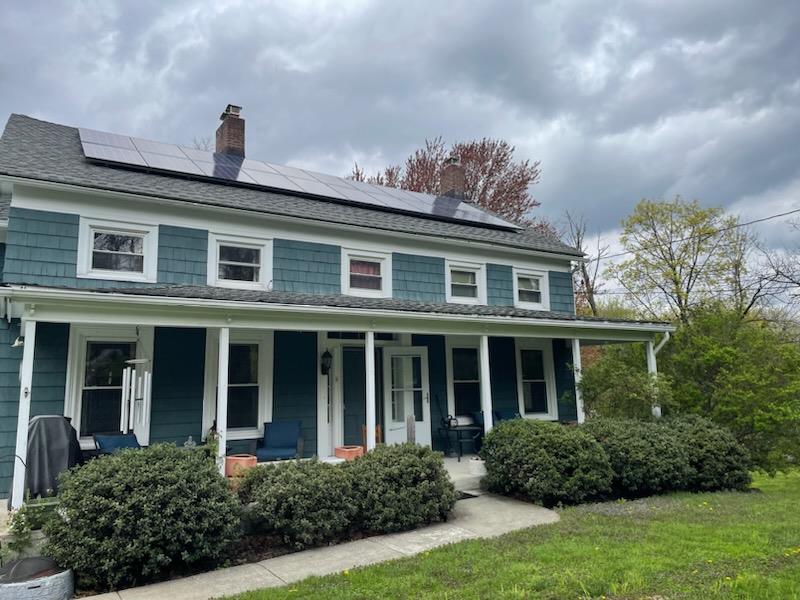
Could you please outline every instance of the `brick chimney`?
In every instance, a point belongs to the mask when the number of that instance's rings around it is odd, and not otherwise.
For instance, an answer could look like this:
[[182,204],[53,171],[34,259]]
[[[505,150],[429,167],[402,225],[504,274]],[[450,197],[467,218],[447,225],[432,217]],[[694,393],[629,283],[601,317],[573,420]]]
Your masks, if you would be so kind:
[[233,154],[243,157],[245,156],[245,122],[240,116],[242,107],[229,104],[220,117],[221,123],[216,132],[216,152],[221,153]]
[[440,174],[440,195],[464,200],[466,196],[465,193],[465,172],[464,168],[461,164],[459,157],[455,155],[451,155],[445,161]]

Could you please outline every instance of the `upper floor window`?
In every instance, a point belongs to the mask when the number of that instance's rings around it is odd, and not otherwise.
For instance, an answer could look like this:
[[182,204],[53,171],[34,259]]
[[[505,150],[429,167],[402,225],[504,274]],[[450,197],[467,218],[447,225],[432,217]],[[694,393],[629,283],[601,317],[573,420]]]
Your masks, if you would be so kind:
[[253,289],[268,289],[270,281],[271,261],[271,245],[269,241],[260,239],[237,236],[224,236],[210,233],[209,246],[209,264],[208,273],[209,285]]
[[446,267],[446,302],[474,304],[486,304],[486,297],[485,272],[482,264],[447,261]]
[[342,290],[344,294],[359,296],[391,297],[391,256],[386,253],[363,251],[353,251],[343,248],[342,266]]
[[541,272],[517,271],[514,276],[514,289],[515,305],[521,308],[544,310],[549,309],[549,302],[547,296],[547,281],[546,274]]
[[149,282],[156,282],[157,260],[157,226],[143,225],[81,218],[80,224],[78,252],[77,277]]

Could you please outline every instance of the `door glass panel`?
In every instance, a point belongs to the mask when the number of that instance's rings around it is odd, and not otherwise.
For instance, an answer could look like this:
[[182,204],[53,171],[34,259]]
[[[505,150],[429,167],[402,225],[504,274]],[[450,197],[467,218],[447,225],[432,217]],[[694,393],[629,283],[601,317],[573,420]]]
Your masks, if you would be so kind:
[[414,390],[413,392],[414,396],[413,401],[415,419],[418,423],[424,420],[423,409],[423,394],[422,390]]
[[416,420],[422,420],[423,416],[422,411],[422,365],[420,356],[392,356],[392,372],[391,388],[392,398],[392,421],[402,421],[413,410]]

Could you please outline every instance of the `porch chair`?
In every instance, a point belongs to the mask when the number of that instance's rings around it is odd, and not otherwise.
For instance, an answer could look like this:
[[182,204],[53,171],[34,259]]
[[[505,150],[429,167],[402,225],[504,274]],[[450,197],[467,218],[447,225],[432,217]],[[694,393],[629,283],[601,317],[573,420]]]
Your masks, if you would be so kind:
[[301,458],[303,454],[304,443],[301,432],[301,420],[284,420],[264,423],[264,436],[255,452],[258,461],[261,462]]
[[99,454],[111,454],[116,451],[122,449],[127,449],[132,448],[137,449],[142,448],[133,432],[126,434],[94,434],[93,438],[95,446]]
[[517,411],[511,410],[494,410],[493,414],[495,422],[499,422],[508,420],[512,420],[521,418],[521,414]]

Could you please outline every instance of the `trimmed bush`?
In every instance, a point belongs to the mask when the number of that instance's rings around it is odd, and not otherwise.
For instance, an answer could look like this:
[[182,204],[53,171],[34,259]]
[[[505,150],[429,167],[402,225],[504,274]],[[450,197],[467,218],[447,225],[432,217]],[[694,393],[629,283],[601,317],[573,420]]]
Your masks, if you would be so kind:
[[211,567],[225,555],[228,546],[239,534],[239,504],[213,463],[202,451],[179,449],[171,445],[154,445],[147,449],[122,451],[95,459],[62,475],[59,485],[59,518],[49,520],[44,528],[48,541],[44,552],[63,566],[74,569],[83,588],[105,590],[141,584],[198,567]]
[[521,496],[548,506],[559,504],[573,504],[602,495],[610,490],[613,473],[607,456],[601,445],[590,435],[580,428],[565,426],[555,423],[521,419],[516,419],[499,423],[485,438],[480,456],[486,461],[487,481],[490,490],[508,495]]
[[345,466],[352,474],[355,493],[360,502],[360,527],[367,531],[382,533],[407,530],[436,521],[445,520],[455,504],[455,489],[445,469],[442,454],[425,447],[407,443],[402,445],[380,446]]
[[666,426],[687,451],[691,472],[687,488],[694,491],[745,490],[751,482],[750,470],[752,466],[751,459],[747,449],[738,442],[731,432],[704,418],[694,415],[690,415],[673,419],[667,422]]
[[671,429],[656,423],[631,419],[600,419],[589,420],[582,428],[590,434],[602,445],[609,459],[614,475],[612,483],[612,492],[613,496],[635,497],[686,489],[692,472],[689,462],[688,451]]
[[349,471],[339,466],[323,463],[315,459],[307,461],[296,461],[260,466],[250,470],[243,483],[244,490],[239,489],[244,499],[254,502],[249,511],[264,531],[276,534],[286,543],[298,549],[338,540],[346,536],[357,513],[358,505],[353,495],[352,479]]

